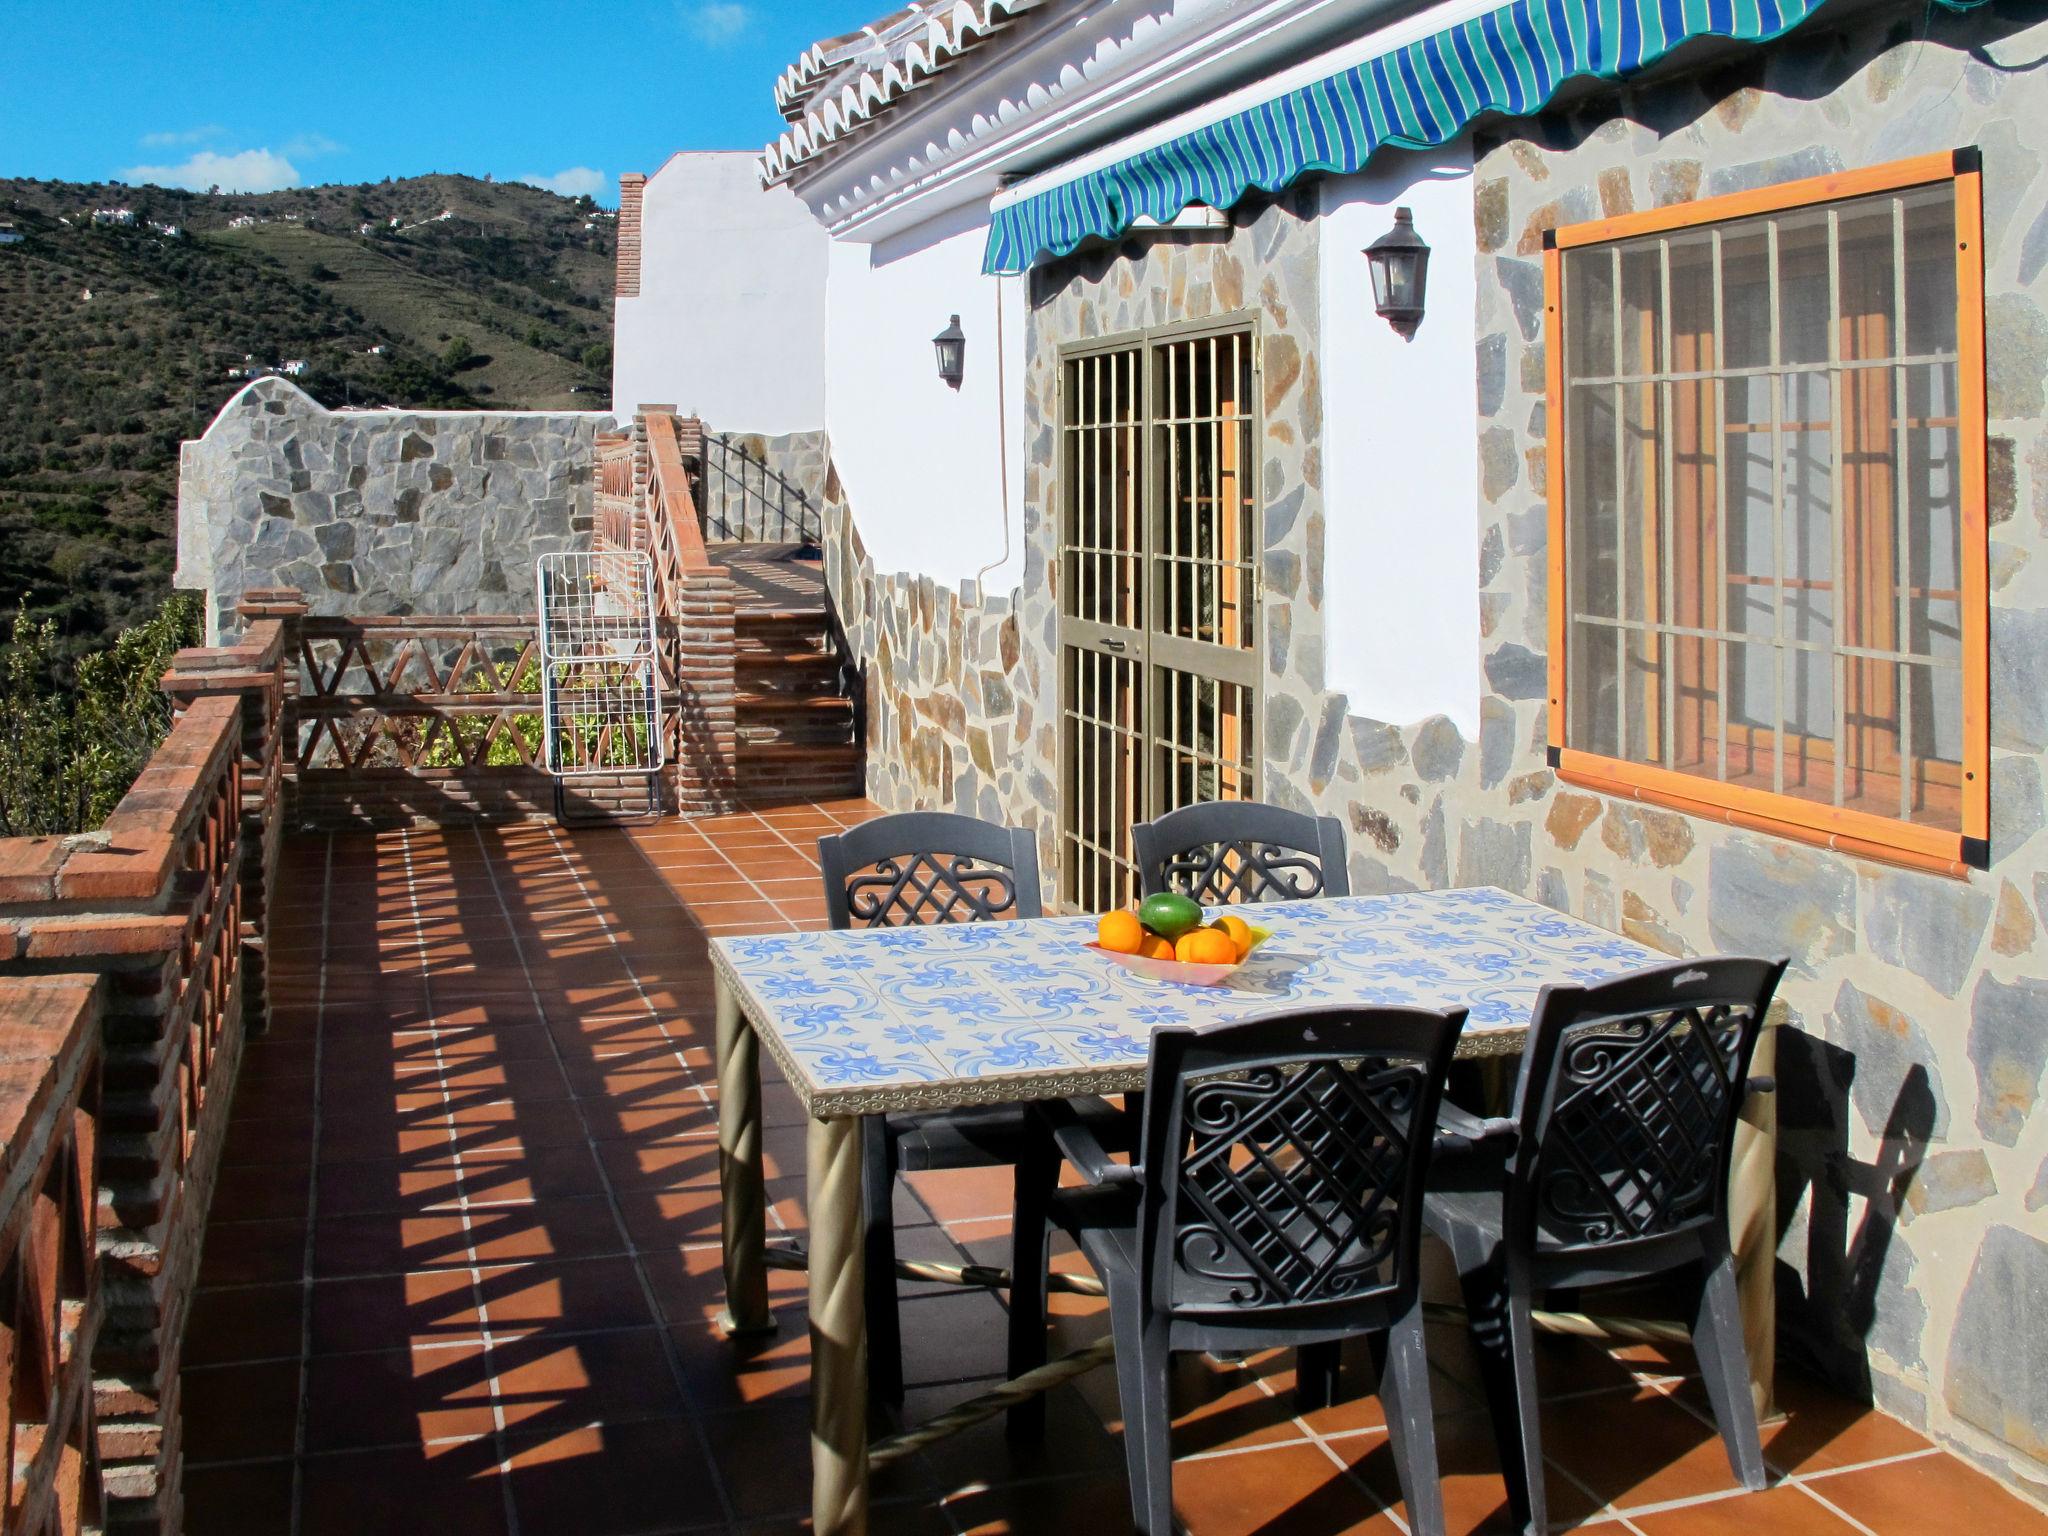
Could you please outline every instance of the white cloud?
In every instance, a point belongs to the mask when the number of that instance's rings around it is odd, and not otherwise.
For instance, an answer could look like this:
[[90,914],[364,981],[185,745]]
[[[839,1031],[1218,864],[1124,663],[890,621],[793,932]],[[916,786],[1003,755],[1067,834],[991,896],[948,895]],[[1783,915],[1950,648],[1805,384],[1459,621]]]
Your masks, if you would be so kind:
[[225,192],[261,193],[298,186],[303,178],[289,159],[266,148],[227,154],[200,150],[178,165],[136,165],[119,172],[120,180],[133,184],[149,184],[203,191],[217,184]]
[[217,137],[225,131],[218,125],[204,125],[184,130],[154,132],[143,135],[138,142],[142,147],[151,148],[171,147],[195,144]]
[[683,23],[706,46],[717,47],[733,43],[750,28],[754,19],[752,7],[737,0],[704,0],[704,3],[686,4],[682,10]]
[[519,175],[514,180],[546,189],[566,197],[586,195],[597,198],[609,188],[610,178],[600,170],[578,165],[550,174],[531,172]]
[[281,154],[292,160],[313,158],[342,152],[347,147],[323,133],[311,132],[296,136],[284,143]]

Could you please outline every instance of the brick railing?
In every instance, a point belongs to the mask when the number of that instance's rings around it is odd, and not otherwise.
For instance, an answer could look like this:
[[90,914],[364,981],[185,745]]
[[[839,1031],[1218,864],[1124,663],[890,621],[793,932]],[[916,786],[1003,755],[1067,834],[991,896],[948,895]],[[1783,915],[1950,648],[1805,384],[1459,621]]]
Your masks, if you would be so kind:
[[67,974],[0,978],[0,1136],[4,1136],[4,1177],[0,1177],[0,1260],[8,1277],[0,1296],[10,1378],[5,1412],[12,1476],[0,1525],[8,1535],[101,1528],[103,1493],[95,1435],[92,1357],[102,1317],[101,1267],[96,1234],[102,983],[97,976]]
[[687,462],[702,451],[702,424],[651,409],[635,417],[636,547],[647,550],[652,562],[664,694],[673,702],[668,712],[666,750],[675,807],[686,815],[720,814],[737,804],[733,586],[726,571],[707,556]]
[[0,1003],[0,1039],[11,1039],[27,1013],[19,988],[63,973],[105,978],[96,1045],[102,1056],[97,1187],[97,1253],[103,1309],[91,1351],[97,1454],[109,1528],[175,1531],[181,1523],[181,1438],[178,1373],[182,1336],[245,1032],[264,1022],[264,955],[276,865],[285,693],[284,655],[295,594],[264,594],[282,611],[256,618],[237,647],[180,652],[164,682],[179,710],[169,734],[100,830],[79,835],[0,840],[0,979],[16,985]]

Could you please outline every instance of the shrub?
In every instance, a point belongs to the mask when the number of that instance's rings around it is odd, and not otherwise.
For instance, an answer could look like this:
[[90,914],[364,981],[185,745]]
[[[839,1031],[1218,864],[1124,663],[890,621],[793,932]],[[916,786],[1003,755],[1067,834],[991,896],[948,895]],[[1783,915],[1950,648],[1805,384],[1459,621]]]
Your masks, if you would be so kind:
[[67,668],[57,623],[17,614],[10,642],[0,646],[0,836],[74,833],[97,827],[116,805],[169,730],[173,708],[158,684],[176,651],[198,639],[200,607],[196,594],[175,592],[151,619],[120,632],[110,648],[83,656]]

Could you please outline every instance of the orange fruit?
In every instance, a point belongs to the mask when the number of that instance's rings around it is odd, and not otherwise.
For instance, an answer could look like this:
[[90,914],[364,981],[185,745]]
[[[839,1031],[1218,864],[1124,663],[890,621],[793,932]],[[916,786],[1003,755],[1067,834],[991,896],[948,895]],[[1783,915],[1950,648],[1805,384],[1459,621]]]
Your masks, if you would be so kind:
[[1175,947],[1173,943],[1159,936],[1146,931],[1136,952],[1143,958],[1173,961],[1175,957]]
[[1182,936],[1175,946],[1175,959],[1183,963],[1221,965],[1235,964],[1238,958],[1235,944],[1229,934],[1213,928],[1196,928]]
[[1242,960],[1251,950],[1253,944],[1252,927],[1243,919],[1233,914],[1227,914],[1218,918],[1209,926],[1228,935],[1233,944],[1238,960]]
[[1098,943],[1103,950],[1119,953],[1138,953],[1146,936],[1144,928],[1136,914],[1127,910],[1112,910],[1101,915],[1098,920]]

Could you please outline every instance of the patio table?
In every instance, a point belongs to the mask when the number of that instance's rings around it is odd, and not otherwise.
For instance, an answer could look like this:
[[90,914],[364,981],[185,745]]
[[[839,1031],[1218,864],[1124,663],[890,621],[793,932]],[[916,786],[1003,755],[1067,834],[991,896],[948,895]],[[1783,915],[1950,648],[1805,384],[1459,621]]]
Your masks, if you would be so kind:
[[[1503,1057],[1520,1051],[1536,995],[1545,983],[1597,981],[1672,957],[1501,890],[1487,888],[1327,899],[1238,909],[1272,934],[1225,986],[1209,988],[1147,980],[1083,946],[1094,936],[1093,917],[732,937],[714,941],[726,1327],[739,1334],[773,1329],[767,1294],[758,1045],[764,1043],[809,1116],[807,1141],[814,1529],[830,1536],[866,1529],[868,1427],[861,1239],[860,1117],[1141,1089],[1151,1029],[1162,1024],[1212,1025],[1291,1006],[1399,1004],[1471,1010],[1458,1055]],[[1732,1209],[1759,1406],[1769,1401],[1769,1251],[1773,1117],[1753,1102],[1737,1144]],[[1756,1072],[1770,1071],[1768,1043],[1759,1042]]]

